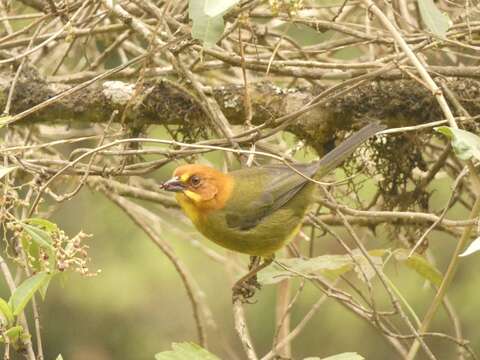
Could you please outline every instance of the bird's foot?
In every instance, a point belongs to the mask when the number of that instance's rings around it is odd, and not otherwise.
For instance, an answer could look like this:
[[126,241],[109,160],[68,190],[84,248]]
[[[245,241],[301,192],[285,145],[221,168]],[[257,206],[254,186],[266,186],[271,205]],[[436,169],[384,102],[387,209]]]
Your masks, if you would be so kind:
[[241,279],[235,283],[232,289],[232,298],[233,302],[239,301],[243,303],[250,303],[248,304],[255,303],[250,300],[255,294],[256,290],[261,288],[261,286],[257,279],[256,275],[248,279]]
[[256,256],[252,256],[249,268],[249,272],[244,276],[236,282],[232,289],[232,298],[234,303],[238,301],[245,303],[254,303],[248,300],[255,295],[256,290],[261,288],[261,284],[257,281],[257,273],[273,262],[273,256],[266,258],[264,262],[260,264],[260,257]]

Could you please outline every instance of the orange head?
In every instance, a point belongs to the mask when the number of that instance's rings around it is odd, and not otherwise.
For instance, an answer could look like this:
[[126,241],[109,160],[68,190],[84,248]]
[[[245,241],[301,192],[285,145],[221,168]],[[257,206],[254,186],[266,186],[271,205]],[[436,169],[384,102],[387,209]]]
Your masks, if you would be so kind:
[[188,202],[200,210],[210,210],[223,208],[231,193],[233,184],[232,177],[215,169],[205,165],[187,164],[176,168],[171,179],[162,184],[161,188],[167,191],[177,192],[177,199],[180,203],[184,202]]

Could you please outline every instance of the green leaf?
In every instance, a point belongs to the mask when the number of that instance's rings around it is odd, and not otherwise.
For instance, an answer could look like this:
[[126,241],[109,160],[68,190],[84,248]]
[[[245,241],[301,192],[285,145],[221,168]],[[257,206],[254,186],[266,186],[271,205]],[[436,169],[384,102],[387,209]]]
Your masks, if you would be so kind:
[[309,357],[302,359],[305,360],[364,360],[365,358],[356,353],[352,352],[345,352],[347,353],[343,353],[330,356],[326,358],[314,357]]
[[408,257],[410,250],[404,249],[398,249],[394,251],[395,260],[399,261],[404,262],[407,266],[418,273],[419,275],[428,280],[435,285],[439,286],[441,282],[443,277],[439,270],[437,269],[430,263],[421,255],[417,253],[413,253],[412,256]]
[[2,317],[2,321],[0,322],[5,326],[7,326],[14,323],[14,318],[11,307],[8,304],[3,298],[0,298],[0,317]]
[[7,167],[0,166],[0,179],[2,178],[11,172],[17,169],[18,168],[17,166]]
[[20,340],[24,331],[22,326],[14,326],[5,331],[3,335],[9,338],[9,342],[14,343],[15,343],[19,340]]
[[480,250],[480,237],[471,242],[464,252],[459,255],[461,257],[467,256]]
[[20,314],[31,299],[36,291],[40,289],[49,279],[51,275],[45,272],[40,272],[30,277],[20,284],[15,290],[11,296],[9,304],[13,311],[13,314],[16,316]]
[[480,137],[470,132],[445,126],[437,127],[436,126],[435,130],[445,135],[451,139],[454,150],[458,158],[463,160],[467,160],[473,157],[480,160]]
[[181,343],[172,343],[172,351],[166,351],[156,354],[155,357],[156,360],[220,360],[220,359],[203,348],[195,343],[190,343],[185,342]]
[[60,354],[59,354],[56,359],[57,360],[63,360],[63,356]]
[[429,31],[441,38],[445,38],[447,32],[450,26],[451,22],[447,14],[442,13],[435,4],[433,0],[417,0],[419,7],[420,14],[422,19]]
[[[281,259],[276,262],[280,264],[274,264],[262,270],[258,274],[258,281],[263,285],[274,284],[291,277],[315,275],[324,276],[332,280],[343,274],[355,269],[362,281],[365,280],[360,268],[361,268],[369,280],[375,275],[375,271],[371,266],[367,259],[357,249],[352,252],[355,262],[349,254],[339,255],[323,255],[318,257],[307,259],[295,258]],[[375,250],[368,252],[376,266],[382,266],[382,261],[381,257],[386,250]]]
[[239,2],[239,0],[205,0],[204,3],[204,14],[209,15],[207,16],[214,17],[220,15],[224,13]]
[[[27,224],[22,224],[25,231],[31,237],[32,241],[27,241],[26,239],[22,239],[22,243],[24,247],[33,258],[34,259],[33,266],[38,271],[44,270],[41,267],[41,261],[39,258],[40,254],[39,247],[41,247],[47,251],[50,262],[49,270],[53,272],[56,266],[56,260],[52,243],[53,242],[51,236],[52,233],[58,232],[58,226],[54,223],[42,218],[30,218],[23,221]],[[46,289],[48,286],[48,282],[41,290],[42,297],[45,298]]]
[[13,117],[14,116],[8,115],[2,115],[4,116],[0,116],[0,128],[1,128],[10,122]]
[[213,46],[222,36],[224,29],[224,22],[222,13],[216,16],[210,16],[205,13],[205,4],[207,0],[189,0],[189,16],[192,20],[193,23],[192,28],[192,38],[200,40],[207,46]]
[[41,296],[42,300],[45,300],[48,288],[50,284],[51,280],[56,273],[52,273],[48,275],[50,275],[45,282],[45,283],[40,286],[39,291],[39,292]]
[[338,354],[321,359],[323,360],[364,360],[365,358],[357,353],[353,352],[347,352],[339,354]]
[[[369,260],[363,255],[359,249],[354,249],[352,253],[356,261],[354,269],[358,277],[361,281],[365,281],[365,276],[367,281],[371,280],[376,274],[375,270],[372,266]],[[377,269],[381,269],[383,265],[383,261],[382,257],[386,251],[382,249],[369,251],[368,253],[374,265]]]
[[353,269],[352,261],[351,258],[344,255],[325,255],[309,259],[294,258],[282,259],[260,271],[257,275],[259,283],[265,285],[274,284],[286,279],[299,276],[320,275],[333,279]]
[[27,232],[30,236],[32,240],[40,246],[48,249],[52,251],[54,250],[52,245],[52,241],[51,237],[49,233],[41,229],[31,225],[26,224],[22,224],[22,226],[25,232]]
[[40,257],[40,247],[36,242],[32,241],[27,232],[24,232],[22,237],[21,238],[21,244],[23,248],[28,254],[28,255],[31,260],[30,262],[32,267],[35,271],[36,272],[38,272],[42,270],[41,266]]
[[29,218],[23,221],[27,223],[43,229],[50,233],[57,231],[58,231],[58,226],[54,223],[53,223],[48,220],[41,218]]

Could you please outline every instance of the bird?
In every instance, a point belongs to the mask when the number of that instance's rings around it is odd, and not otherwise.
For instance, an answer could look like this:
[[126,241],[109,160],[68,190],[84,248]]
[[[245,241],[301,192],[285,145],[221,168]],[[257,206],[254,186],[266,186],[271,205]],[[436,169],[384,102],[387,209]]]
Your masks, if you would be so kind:
[[[250,271],[233,286],[236,291],[241,292],[258,271],[269,265],[273,260],[275,252],[290,242],[300,230],[306,213],[314,199],[315,183],[311,179],[319,180],[337,167],[368,139],[386,127],[375,121],[357,131],[319,160],[309,163],[287,164],[281,163],[242,168],[228,172],[223,172],[209,166],[200,164],[186,164],[175,168],[172,178],[160,185],[161,190],[173,192],[180,207],[201,234],[218,245],[233,251],[252,256]],[[264,259],[263,265],[258,262],[260,258]]]

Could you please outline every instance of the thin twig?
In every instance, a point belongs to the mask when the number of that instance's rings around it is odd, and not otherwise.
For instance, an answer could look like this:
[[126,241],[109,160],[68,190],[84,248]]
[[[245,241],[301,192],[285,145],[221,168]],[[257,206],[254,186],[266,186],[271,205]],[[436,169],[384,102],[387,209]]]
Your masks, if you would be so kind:
[[248,359],[251,360],[257,360],[258,358],[254,349],[251,338],[249,334],[244,311],[243,306],[240,300],[236,300],[233,304],[233,314],[235,325],[235,330],[236,330]]
[[206,334],[201,314],[202,308],[206,306],[203,295],[187,268],[174,252],[172,248],[158,235],[155,225],[158,222],[155,215],[142,207],[128,200],[109,191],[100,185],[99,187],[92,179],[88,182],[100,191],[124,211],[150,238],[166,256],[172,263],[180,277],[184,285],[191,303],[198,334],[199,342],[203,347],[207,348],[207,343]]

